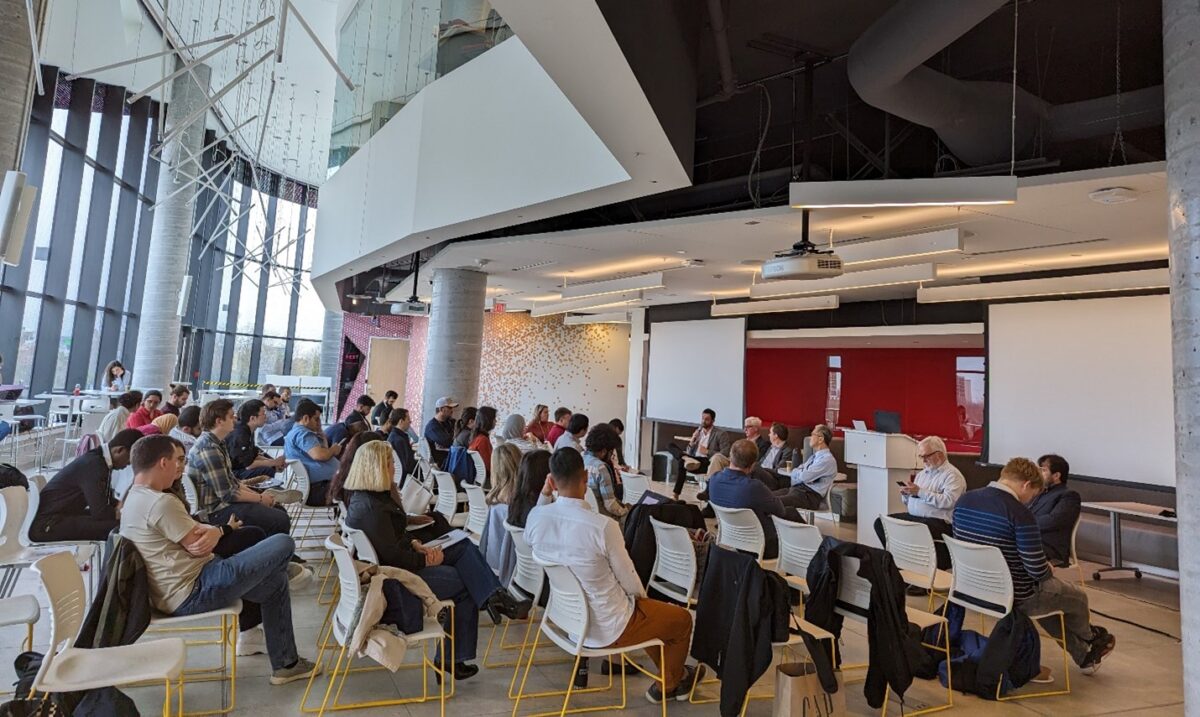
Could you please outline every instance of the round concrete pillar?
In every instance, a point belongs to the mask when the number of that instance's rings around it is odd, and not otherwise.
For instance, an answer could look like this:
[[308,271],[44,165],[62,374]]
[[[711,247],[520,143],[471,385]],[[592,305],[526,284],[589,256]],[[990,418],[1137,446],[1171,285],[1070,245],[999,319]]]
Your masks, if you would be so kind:
[[465,269],[438,269],[434,271],[432,304],[427,344],[427,353],[424,382],[422,421],[427,421],[434,413],[433,405],[440,396],[452,396],[463,405],[474,405],[478,393],[487,275],[481,272]]

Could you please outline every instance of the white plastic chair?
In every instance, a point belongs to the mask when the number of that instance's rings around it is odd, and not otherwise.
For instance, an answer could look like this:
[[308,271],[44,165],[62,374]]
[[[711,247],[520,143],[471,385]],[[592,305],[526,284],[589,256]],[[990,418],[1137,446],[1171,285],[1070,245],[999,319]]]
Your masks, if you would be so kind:
[[[954,603],[970,611],[1002,620],[1014,609],[1014,590],[1010,571],[1003,554],[998,547],[965,542],[948,536],[943,537],[951,558],[952,568],[952,580],[946,604]],[[999,692],[1004,680],[998,681],[996,699],[1000,701],[1066,694],[1070,694],[1070,675],[1066,642],[1065,615],[1060,609],[1042,614],[1027,616],[1034,621],[1055,616],[1059,617],[1061,638],[1051,638],[1062,647],[1065,689],[1038,692],[1002,697]]]
[[346,536],[350,541],[356,556],[359,560],[376,565],[380,565],[378,555],[368,536],[363,531],[352,528],[347,525],[345,529]]
[[[666,693],[665,676],[647,671],[636,662],[627,658],[628,653],[657,647],[660,652],[660,664],[665,664],[665,649],[662,640],[654,639],[629,646],[594,648],[584,646],[591,618],[591,611],[582,587],[569,568],[559,565],[544,565],[550,586],[550,596],[539,629],[551,642],[576,659],[567,679],[572,679],[581,660],[596,657],[609,658],[611,664],[613,656],[620,656],[623,666],[631,666],[659,683],[662,694]],[[563,696],[561,714],[567,714],[571,695],[587,691],[598,691],[591,688],[580,690],[551,691],[525,695],[525,687],[534,663],[539,640],[535,640],[525,663],[522,680],[516,695],[513,713],[518,715],[522,698]],[[626,674],[621,670],[621,700],[619,704],[589,707],[588,711],[611,709],[622,709],[627,702]],[[666,699],[662,703],[662,716],[666,715]]]
[[[368,668],[352,667],[356,655],[348,654],[348,644],[358,620],[358,613],[363,597],[363,589],[355,563],[348,548],[337,534],[326,537],[324,545],[330,552],[337,567],[340,592],[328,629],[336,643],[330,643],[327,635],[318,636],[319,651],[315,663],[321,667],[327,651],[332,662],[332,651],[340,648],[337,659],[328,675],[329,681],[319,708],[306,705],[309,695],[319,675],[314,671],[307,684],[300,707],[302,712],[315,712],[320,716],[326,712],[361,708],[391,706],[426,702],[433,698],[428,689],[428,668],[439,669],[428,654],[429,643],[440,645],[443,660],[452,663],[454,652],[454,638],[452,632],[448,634],[435,618],[425,617],[421,631],[401,636],[410,648],[419,646],[421,650],[421,663],[404,666],[421,668],[422,696],[385,700],[375,700],[346,704],[339,701],[349,674],[385,669],[381,667]],[[454,686],[452,679],[441,680],[436,696],[440,704],[441,714],[445,715],[445,699],[453,694]],[[439,606],[451,612],[449,625],[453,625],[453,602],[441,602]],[[334,684],[339,687],[334,695]]]
[[478,485],[464,484],[464,489],[467,495],[468,507],[468,516],[465,526],[466,530],[470,533],[473,541],[478,542],[487,524],[489,508],[482,488]]
[[722,546],[755,554],[762,561],[765,550],[765,535],[761,524],[753,511],[745,508],[733,509],[721,507],[710,503],[716,514],[718,521],[718,529],[717,544]]
[[[529,644],[539,608],[538,604],[545,585],[545,569],[533,556],[532,549],[524,538],[524,530],[505,522],[504,527],[512,542],[514,550],[515,566],[506,588],[517,601],[531,600],[532,604],[531,612],[526,620],[520,621],[505,619],[499,643],[495,645],[496,629],[492,631],[484,656],[484,666],[489,668],[514,666],[509,688],[509,699],[514,699],[517,680],[522,659]],[[500,650],[520,649],[515,661],[490,661],[493,648]],[[520,642],[507,643],[506,639],[509,627],[525,622],[525,631]],[[560,660],[543,661],[536,664],[549,664]]]
[[181,684],[187,684],[191,675],[199,675],[195,681],[216,680],[229,683],[228,697],[222,697],[222,706],[218,709],[201,712],[190,712],[184,711],[183,715],[218,715],[231,713],[236,707],[237,664],[236,639],[226,639],[239,633],[238,623],[242,607],[241,599],[224,608],[185,616],[172,616],[152,611],[147,634],[159,632],[214,633],[214,640],[185,640],[185,645],[196,647],[206,645],[219,645],[221,658],[218,665],[210,668],[185,669],[181,677]]
[[467,452],[471,459],[474,465],[475,475],[475,484],[479,486],[483,486],[487,478],[487,468],[481,456],[477,451],[469,450]]
[[457,512],[458,505],[466,500],[465,496],[458,493],[453,476],[449,473],[434,469],[433,474],[437,487],[435,509],[446,517],[452,527],[463,527],[466,523],[468,516],[466,512]]
[[417,443],[417,453],[420,457],[425,459],[428,463],[432,463],[432,449],[427,439],[423,437],[420,437]]
[[653,589],[686,607],[690,607],[695,601],[697,565],[695,551],[688,531],[684,527],[662,522],[652,517],[650,521],[654,532],[656,544],[656,557],[646,586]]
[[1076,567],[1079,578],[1079,585],[1082,590],[1085,586],[1084,574],[1081,562],[1079,559],[1077,551],[1077,535],[1082,519],[1082,513],[1077,517],[1072,529],[1070,547],[1069,563],[1066,568]]
[[31,687],[36,692],[57,693],[129,685],[140,682],[162,682],[165,687],[163,716],[170,714],[173,681],[177,681],[182,691],[181,679],[186,656],[186,647],[183,639],[175,638],[141,642],[126,646],[91,649],[75,648],[73,644],[87,608],[82,579],[70,555],[60,552],[39,559],[31,566],[40,578],[49,600],[51,641]]
[[27,630],[25,650],[33,650],[33,636],[34,626],[40,618],[40,606],[35,596],[25,594],[9,598],[0,599],[0,628],[21,625],[25,625]]
[[921,523],[904,520],[885,515],[880,516],[886,539],[887,552],[891,554],[902,578],[906,583],[929,591],[928,609],[932,609],[935,595],[945,595],[950,588],[952,578],[949,572],[937,569],[937,556],[933,539],[928,527]]
[[21,544],[27,548],[66,548],[81,554],[88,554],[89,576],[89,595],[93,595],[99,578],[99,565],[104,542],[96,541],[62,541],[38,542],[33,540],[31,534],[32,525],[40,505],[40,494],[46,483],[44,475],[37,474],[29,478],[29,487],[27,493],[27,507],[20,534]]
[[[323,539],[324,535],[314,531],[314,523],[317,516],[321,514],[328,516],[331,510],[326,506],[311,506],[307,505],[311,484],[307,469],[300,460],[287,461],[287,468],[290,474],[285,483],[285,488],[300,491],[301,500],[286,507],[292,518],[291,533],[296,543],[297,551],[304,550],[304,544],[311,541]],[[332,522],[324,521],[315,526],[318,530],[332,527]],[[320,550],[310,546],[309,551]]]
[[600,509],[599,502],[592,487],[589,485],[585,492],[584,499],[594,512],[601,513]]
[[[59,544],[51,543],[32,546],[25,545],[28,533],[28,524],[32,519],[28,514],[29,493],[18,485],[0,489],[0,572],[0,598],[8,597],[13,593],[21,572],[39,558],[55,552],[72,552],[78,570],[91,567],[97,552],[93,544]],[[91,570],[93,582],[95,579],[95,570]]]
[[622,484],[624,489],[624,502],[630,505],[636,505],[643,495],[650,490],[650,485],[649,478],[640,474],[621,471]]
[[779,554],[775,569],[791,586],[799,590],[806,596],[809,592],[807,574],[809,565],[821,547],[823,536],[816,526],[785,520],[776,516],[772,516],[779,540]]
[[195,515],[198,510],[198,497],[197,490],[194,483],[186,473],[181,476],[180,480],[189,508],[189,513]]

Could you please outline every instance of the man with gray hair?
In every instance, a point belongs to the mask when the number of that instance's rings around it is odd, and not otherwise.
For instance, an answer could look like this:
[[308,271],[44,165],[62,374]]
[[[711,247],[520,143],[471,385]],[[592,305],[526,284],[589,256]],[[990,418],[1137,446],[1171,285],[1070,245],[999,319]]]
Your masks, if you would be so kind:
[[[900,489],[901,498],[908,511],[890,516],[903,520],[922,523],[928,527],[935,543],[939,569],[950,569],[949,553],[941,539],[944,534],[952,533],[952,513],[959,499],[966,491],[966,482],[960,471],[948,461],[945,444],[938,436],[927,436],[918,443],[918,454],[926,467]],[[876,518],[874,528],[880,542],[887,546],[881,519]]]
[[812,430],[809,441],[813,452],[804,463],[792,470],[790,476],[790,487],[775,492],[785,506],[791,507],[801,510],[818,510],[837,474],[837,462],[830,449],[832,441],[832,430],[824,424],[819,424]]
[[755,442],[759,452],[760,457],[764,455],[771,446],[770,442],[762,430],[763,422],[761,418],[754,416],[750,416],[744,419],[744,431],[746,439]]

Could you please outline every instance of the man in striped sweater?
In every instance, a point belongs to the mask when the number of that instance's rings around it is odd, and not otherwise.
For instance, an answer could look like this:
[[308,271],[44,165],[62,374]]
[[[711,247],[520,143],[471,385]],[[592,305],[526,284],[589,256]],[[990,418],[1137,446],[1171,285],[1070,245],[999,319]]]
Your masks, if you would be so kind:
[[[1036,519],[1026,506],[1044,489],[1044,479],[1038,467],[1026,458],[1013,458],[1005,465],[998,480],[983,488],[967,492],[958,502],[953,514],[954,537],[967,542],[995,546],[1002,551],[1012,577],[1015,606],[1028,615],[1037,615],[1060,609],[1065,615],[1067,649],[1084,674],[1092,674],[1099,668],[1101,660],[1115,647],[1115,637],[1102,627],[1091,626],[1087,595],[1075,585],[1057,579],[1053,574],[1043,550],[1041,536]],[[1056,616],[1040,621],[1049,634],[1057,636],[1060,623]]]

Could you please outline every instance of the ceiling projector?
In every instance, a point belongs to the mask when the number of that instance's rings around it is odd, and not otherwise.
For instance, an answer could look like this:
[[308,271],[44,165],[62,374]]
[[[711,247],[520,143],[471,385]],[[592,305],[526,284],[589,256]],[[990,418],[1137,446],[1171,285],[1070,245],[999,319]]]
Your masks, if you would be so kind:
[[776,253],[775,258],[765,261],[761,268],[761,277],[765,280],[789,280],[818,279],[836,277],[843,274],[843,261],[831,251],[820,251],[809,241],[805,239],[793,245],[792,249]]
[[430,305],[415,299],[411,299],[406,301],[395,302],[390,305],[390,313],[394,315],[419,316],[429,316],[430,312]]

